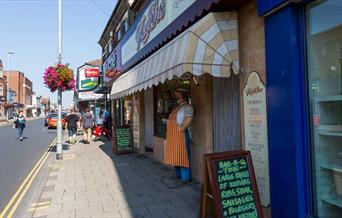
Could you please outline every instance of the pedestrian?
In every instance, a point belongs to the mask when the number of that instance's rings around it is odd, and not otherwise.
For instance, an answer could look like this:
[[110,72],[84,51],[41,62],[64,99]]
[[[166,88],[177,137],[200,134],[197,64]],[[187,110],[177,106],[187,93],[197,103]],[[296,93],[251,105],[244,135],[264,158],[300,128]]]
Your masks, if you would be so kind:
[[97,126],[103,126],[104,122],[104,115],[103,111],[100,111],[98,116],[97,119]]
[[169,116],[167,123],[167,131],[165,153],[165,163],[175,166],[176,176],[180,180],[179,184],[187,183],[191,181],[190,154],[190,136],[188,128],[192,122],[193,114],[193,107],[188,103],[188,99],[190,95],[187,89],[178,88],[175,92],[175,95],[177,100],[177,104],[176,108],[174,108]]
[[23,132],[25,127],[26,119],[23,113],[23,111],[20,111],[18,116],[17,116],[15,121],[14,123],[15,127],[17,130],[18,131],[19,139],[21,142],[23,139]]
[[103,113],[103,126],[109,129],[110,127],[110,114],[102,105],[101,110]]
[[81,127],[81,123],[82,115],[79,110],[80,109],[75,109],[75,113],[78,117],[77,128],[76,135],[81,135],[80,131],[81,132],[82,132]]
[[74,109],[70,109],[70,114],[67,116],[66,117],[65,121],[66,129],[68,132],[69,139],[69,143],[73,144],[76,143],[76,136],[77,128],[77,124],[79,120],[78,116],[74,113]]
[[94,125],[94,118],[92,114],[90,113],[90,109],[88,108],[86,108],[86,112],[82,115],[82,121],[84,136],[84,143],[86,144],[90,144],[90,142],[92,135],[92,128]]

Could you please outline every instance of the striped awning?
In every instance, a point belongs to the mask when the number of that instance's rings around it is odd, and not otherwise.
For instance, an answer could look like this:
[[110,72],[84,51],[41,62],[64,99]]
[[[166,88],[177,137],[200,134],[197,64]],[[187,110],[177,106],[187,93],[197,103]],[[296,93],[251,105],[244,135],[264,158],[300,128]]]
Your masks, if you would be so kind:
[[199,21],[194,25],[142,62],[130,70],[125,73],[113,83],[111,93],[111,98],[116,99],[151,87],[172,79],[175,77],[180,77],[187,72],[197,76],[207,73],[215,77],[229,77],[231,73],[238,74],[239,70],[238,31],[237,12],[221,12],[219,13],[210,13]]

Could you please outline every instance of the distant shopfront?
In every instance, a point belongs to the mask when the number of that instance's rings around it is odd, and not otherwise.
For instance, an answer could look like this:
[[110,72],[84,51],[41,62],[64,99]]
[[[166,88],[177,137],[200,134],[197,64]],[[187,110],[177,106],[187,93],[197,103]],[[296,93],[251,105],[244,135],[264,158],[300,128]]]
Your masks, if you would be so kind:
[[326,217],[333,218],[341,217],[342,213],[342,149],[341,145],[342,127],[342,87],[342,2],[333,0],[311,1],[299,1],[273,0],[263,1],[259,0],[259,14],[265,16],[265,24],[267,95],[269,157],[272,212],[272,217]]
[[[114,109],[125,108],[113,113],[124,115],[124,119],[119,117],[114,125],[122,125],[125,121],[132,126],[135,151],[142,152],[153,150],[153,157],[164,164],[166,125],[165,121],[176,104],[174,93],[175,89],[179,87],[185,88],[191,93],[190,101],[194,109],[194,118],[190,129],[191,139],[191,159],[192,175],[196,180],[201,181],[202,165],[202,155],[208,153],[235,150],[245,148],[245,126],[243,118],[243,112],[244,106],[242,98],[247,79],[251,72],[256,72],[259,84],[265,84],[264,33],[264,27],[263,18],[258,17],[256,1],[203,1],[179,1],[173,4],[168,1],[152,1],[121,42],[122,68],[123,75],[118,78],[113,84],[110,96],[113,100]],[[262,202],[266,208],[270,205],[268,178],[268,173],[258,171],[258,180],[264,196]],[[150,24],[153,28],[143,28],[142,20],[150,20],[147,13],[152,11],[156,14]],[[264,161],[260,169],[268,168],[268,162]],[[169,40],[179,29],[181,33]],[[267,129],[267,123],[265,119],[262,128]],[[268,157],[267,150],[262,150],[264,156]],[[214,8],[214,12],[206,12]]]

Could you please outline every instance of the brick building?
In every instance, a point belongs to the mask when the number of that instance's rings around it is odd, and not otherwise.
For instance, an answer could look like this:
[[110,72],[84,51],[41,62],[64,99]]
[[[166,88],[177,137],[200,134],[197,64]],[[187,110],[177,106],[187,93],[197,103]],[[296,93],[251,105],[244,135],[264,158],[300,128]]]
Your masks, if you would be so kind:
[[22,109],[24,112],[26,116],[31,116],[33,107],[32,104],[33,85],[31,81],[27,78],[26,78],[24,73],[19,71],[7,71],[6,73],[9,78],[10,89],[14,91],[16,93],[14,105],[15,109],[13,110],[16,111]]
[[0,62],[0,120],[2,120],[4,119],[6,114],[5,113],[6,95],[7,94],[6,89],[6,77],[3,72],[3,65],[1,59]]

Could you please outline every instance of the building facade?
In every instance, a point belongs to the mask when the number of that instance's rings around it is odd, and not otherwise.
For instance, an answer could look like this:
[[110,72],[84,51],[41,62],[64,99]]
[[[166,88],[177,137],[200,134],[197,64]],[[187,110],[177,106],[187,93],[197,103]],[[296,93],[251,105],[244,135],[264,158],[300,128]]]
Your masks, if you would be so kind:
[[32,113],[33,117],[38,117],[42,115],[42,96],[38,96],[34,93],[33,92],[32,99],[32,107],[33,105]]
[[6,120],[6,109],[5,111],[6,103],[7,90],[6,83],[6,76],[4,75],[3,66],[1,59],[0,60],[0,120]]
[[101,93],[95,93],[94,91],[101,85],[100,68],[102,63],[100,59],[97,59],[92,61],[87,62],[78,68],[77,71],[76,82],[77,80],[76,89],[74,96],[74,101],[76,108],[83,112],[87,108],[92,109],[95,115],[99,110],[100,105],[105,99],[105,95]]
[[[333,0],[317,1],[306,0],[300,1],[272,0],[258,1],[258,9],[259,15],[265,18],[266,73],[267,83],[267,105],[270,181],[272,205],[272,216],[277,217],[341,217],[342,211],[341,197],[342,191],[341,171],[342,167],[341,128],[340,120],[342,59],[342,2]],[[284,202],[288,202],[285,209]]]
[[[112,114],[114,122],[114,127],[130,125],[133,133],[134,150],[138,152],[152,152],[152,157],[164,164],[166,140],[166,126],[165,121],[176,104],[173,92],[178,87],[186,88],[191,94],[190,101],[194,109],[194,118],[190,129],[191,139],[191,164],[193,178],[198,181],[202,181],[203,155],[209,153],[244,149],[251,150],[257,165],[257,178],[266,217],[270,217],[270,208],[271,202],[269,188],[267,138],[267,124],[266,115],[260,118],[261,126],[258,133],[257,142],[258,149],[252,149],[250,136],[253,132],[249,126],[245,124],[244,112],[245,108],[244,94],[248,80],[253,73],[256,82],[262,85],[266,84],[265,69],[265,53],[264,18],[258,15],[257,1],[207,1],[203,0],[193,1],[156,1],[135,1],[129,7],[128,11],[137,5],[142,6],[134,16],[126,34],[118,42],[104,62],[102,69],[105,73],[107,69],[120,72],[119,76],[110,80],[112,105]],[[266,101],[261,99],[258,103],[260,113],[266,113]],[[116,64],[110,65],[111,56],[118,56]],[[265,94],[265,87],[260,95]],[[249,104],[246,110],[252,108]]]
[[[310,0],[291,1],[287,0],[205,1],[170,1],[156,0],[150,1],[119,1],[112,15],[120,20],[125,8],[129,11],[136,6],[140,9],[130,19],[126,33],[116,41],[108,55],[103,58],[103,72],[111,72],[115,77],[109,79],[108,85],[111,89],[113,126],[130,125],[132,129],[135,152],[151,152],[155,159],[164,163],[166,126],[164,121],[175,104],[173,90],[177,87],[187,88],[191,94],[190,99],[195,111],[191,129],[191,159],[192,175],[197,181],[202,181],[202,155],[208,153],[243,149],[251,151],[262,205],[265,217],[340,217],[342,213],[342,177],[341,122],[342,31],[342,6],[339,1],[329,0],[318,1]],[[102,37],[102,46],[108,43],[108,37]],[[113,35],[118,30],[113,21],[112,27]],[[118,13],[120,4],[124,4],[123,11]],[[110,33],[108,24],[103,36]]]
[[33,85],[31,81],[27,78],[25,76],[23,72],[17,71],[6,71],[7,78],[8,76],[9,78],[9,86],[11,90],[16,93],[15,100],[16,101],[12,104],[13,106],[13,112],[18,113],[19,110],[23,110],[25,115],[29,117],[32,116],[32,110],[33,108],[32,103]]
[[50,99],[45,97],[41,97],[41,110],[42,116],[46,116],[49,113],[50,109]]

